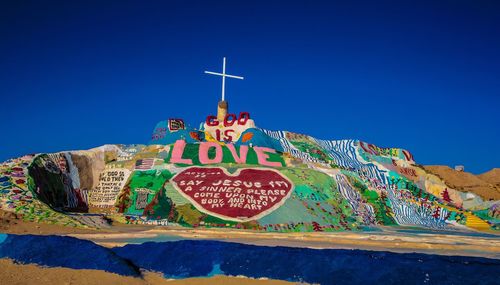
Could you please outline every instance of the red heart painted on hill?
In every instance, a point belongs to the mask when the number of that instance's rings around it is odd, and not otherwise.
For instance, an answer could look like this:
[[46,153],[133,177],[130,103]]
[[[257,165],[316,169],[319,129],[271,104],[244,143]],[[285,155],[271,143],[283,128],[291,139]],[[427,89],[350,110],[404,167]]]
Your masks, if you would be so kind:
[[225,220],[237,221],[241,222],[258,219],[270,213],[282,205],[292,192],[293,183],[276,170],[270,169],[259,169],[253,168],[239,169],[233,174],[229,174],[225,169],[218,167],[191,167],[184,170],[173,177],[172,182],[175,188],[196,207],[199,211],[207,213]]

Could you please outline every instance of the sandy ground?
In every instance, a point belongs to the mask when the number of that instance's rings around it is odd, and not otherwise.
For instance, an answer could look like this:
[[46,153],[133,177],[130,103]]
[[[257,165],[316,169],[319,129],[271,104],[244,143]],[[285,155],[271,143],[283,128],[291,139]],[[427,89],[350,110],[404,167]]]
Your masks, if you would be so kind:
[[79,238],[88,239],[107,247],[121,246],[128,243],[143,242],[147,240],[156,241],[177,239],[208,239],[249,244],[269,246],[284,246],[309,248],[356,249],[399,252],[415,252],[448,255],[476,256],[500,259],[500,236],[478,236],[462,235],[454,233],[449,234],[413,231],[409,233],[388,228],[380,232],[347,232],[325,233],[264,233],[238,230],[218,229],[191,229],[171,227],[154,227],[131,233],[118,232],[110,233],[84,233],[80,234],[74,233],[68,235]]
[[[26,222],[8,213],[0,216],[0,232],[18,234],[63,235],[90,240],[98,244],[109,247],[120,246],[130,243],[138,243],[148,241],[162,241],[186,239],[193,239],[216,240],[268,246],[284,246],[310,248],[353,249],[400,252],[413,252],[448,255],[476,256],[500,259],[500,234],[485,234],[466,232],[435,232],[401,227],[393,228],[388,227],[378,231],[322,233],[315,232],[309,233],[268,233],[249,231],[225,229],[194,229],[172,226],[163,227],[143,225],[118,225],[102,230],[73,228],[39,223]],[[247,278],[220,276],[208,278],[193,278],[169,281],[157,273],[143,272],[144,278],[126,277],[98,270],[74,270],[66,268],[45,268],[34,265],[23,265],[15,264],[9,260],[0,260],[0,284],[122,284],[236,284],[240,285],[251,284],[292,284],[287,282],[272,280],[258,280]]]
[[202,228],[192,229],[172,226],[162,227],[143,225],[115,225],[108,229],[97,230],[93,229],[83,229],[38,223],[26,222],[18,219],[0,216],[0,232],[17,234],[64,235],[90,240],[96,243],[107,247],[122,246],[128,243],[139,243],[147,241],[164,241],[184,239],[207,239],[258,245],[273,246],[284,246],[309,248],[356,249],[399,252],[414,252],[447,255],[456,255],[486,257],[500,259],[500,237],[498,233],[491,235],[477,234],[473,235],[469,232],[436,232],[411,229],[385,227],[380,231],[346,232],[325,233],[321,232],[301,233],[271,233],[226,229],[206,229]]
[[486,257],[500,259],[500,235],[468,235],[464,233],[459,233],[422,232],[418,230],[412,230],[401,232],[401,228],[384,228],[383,231],[371,232],[301,233],[266,233],[250,231],[223,229],[191,229],[180,227],[160,227],[141,225],[119,225],[105,230],[83,229],[72,228],[53,225],[30,223],[19,221],[15,224],[11,223],[0,228],[0,232],[17,234],[64,235],[90,240],[105,247],[123,246],[128,243],[138,243],[146,241],[163,241],[185,239],[205,239],[268,246],[284,246],[310,248],[353,249],[400,252],[414,252],[447,255],[456,255]]
[[177,285],[186,284],[203,285],[207,284],[248,285],[275,285],[296,284],[294,283],[279,280],[259,279],[254,279],[243,277],[216,276],[208,278],[188,278],[180,280],[170,280],[163,278],[159,273],[143,272],[143,278],[138,278],[121,276],[116,274],[98,270],[77,270],[66,268],[57,267],[53,268],[42,267],[32,264],[15,264],[12,260],[6,259],[0,259],[0,276],[1,284],[17,285],[18,284],[30,284],[45,285],[62,284],[75,285],[82,284],[91,285],[116,284],[139,285]]
[[39,223],[23,221],[19,218],[15,217],[15,214],[6,212],[4,211],[0,211],[0,232],[6,233],[19,234],[34,234],[47,235],[52,234],[54,235],[72,233],[95,233],[99,230],[91,229],[76,228],[70,227],[66,227],[59,225],[54,225],[43,223]]

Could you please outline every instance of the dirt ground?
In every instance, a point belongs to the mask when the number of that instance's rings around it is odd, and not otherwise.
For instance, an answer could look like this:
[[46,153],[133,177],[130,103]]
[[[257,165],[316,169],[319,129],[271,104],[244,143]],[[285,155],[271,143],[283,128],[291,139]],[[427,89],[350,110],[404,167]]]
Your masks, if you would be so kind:
[[500,169],[492,169],[491,171],[478,175],[467,172],[457,171],[447,166],[433,165],[428,166],[424,166],[425,170],[436,175],[445,181],[447,185],[454,189],[461,191],[474,193],[486,200],[500,200]]
[[206,239],[266,246],[283,246],[308,248],[355,249],[400,252],[416,252],[433,254],[475,256],[500,259],[500,243],[499,234],[491,231],[490,236],[480,235],[471,236],[469,232],[454,232],[450,233],[437,231],[424,231],[416,229],[406,229],[402,231],[403,227],[381,227],[379,231],[343,232],[276,233],[258,232],[247,230],[243,230],[208,228],[187,228],[175,226],[130,225],[116,224],[109,228],[97,230],[68,227],[23,221],[13,213],[0,211],[0,232],[15,234],[64,235],[89,240],[106,247],[122,246],[135,240],[144,240],[159,241],[171,237],[175,239]]
[[148,272],[144,272],[143,278],[138,278],[122,276],[116,274],[98,270],[78,270],[58,267],[52,268],[42,267],[32,264],[17,264],[8,259],[0,259],[0,280],[2,280],[2,284],[17,285],[26,284],[49,285],[60,284],[77,285],[81,284],[90,285],[118,284],[137,285],[179,285],[186,284],[203,285],[207,284],[246,285],[275,285],[296,284],[294,283],[278,280],[260,279],[254,279],[243,277],[215,276],[208,278],[188,278],[180,280],[170,280],[157,273]]
[[478,177],[484,181],[488,182],[489,183],[498,187],[500,187],[500,168],[495,168],[493,169],[477,176]]
[[[267,246],[283,246],[313,248],[331,248],[377,250],[397,252],[415,252],[450,255],[476,256],[500,259],[500,241],[498,234],[488,235],[480,234],[472,235],[465,233],[429,232],[413,229],[401,231],[401,227],[395,228],[383,228],[379,231],[320,233],[271,233],[224,229],[208,229],[200,228],[194,229],[171,226],[127,225],[118,224],[104,230],[74,228],[40,223],[26,222],[13,213],[0,211],[0,232],[16,234],[63,235],[90,240],[103,246],[111,247],[124,245],[135,240],[161,240],[166,237],[174,237],[178,239],[207,239]],[[65,268],[47,268],[34,265],[25,265],[15,264],[10,260],[2,259],[0,263],[0,276],[1,284],[99,284],[220,284],[292,284],[287,282],[276,280],[261,280],[239,277],[217,276],[209,278],[193,278],[178,280],[167,280],[157,273],[143,272],[143,278],[126,277],[98,270],[76,270]]]
[[85,229],[70,227],[66,227],[59,225],[54,225],[43,223],[30,222],[22,220],[22,217],[14,213],[0,210],[0,232],[6,233],[19,234],[38,234],[43,235],[55,234],[53,235],[62,234],[67,234],[68,232],[77,233],[94,233],[98,230],[89,229]]

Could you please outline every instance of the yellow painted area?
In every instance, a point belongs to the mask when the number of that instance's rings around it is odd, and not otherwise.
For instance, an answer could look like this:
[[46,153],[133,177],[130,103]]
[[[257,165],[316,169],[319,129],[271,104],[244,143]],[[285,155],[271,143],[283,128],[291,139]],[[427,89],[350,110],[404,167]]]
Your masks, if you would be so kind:
[[466,218],[466,226],[477,230],[482,230],[482,231],[490,229],[490,225],[485,221],[483,220],[471,213],[459,210],[455,208],[444,205],[441,205],[441,207],[449,211],[454,211],[463,214]]
[[428,183],[428,181],[426,181],[426,186],[425,184],[426,192],[431,194],[437,197],[440,197],[441,192],[443,192],[445,188],[443,185],[436,184],[432,183]]
[[467,218],[466,221],[466,226],[474,229],[481,230],[486,230],[490,228],[490,226],[488,223],[474,215],[469,213],[464,213]]
[[224,145],[224,143],[222,142],[217,141],[209,132],[206,131],[204,132],[205,136],[205,140],[209,142],[216,142],[222,145]]
[[211,134],[205,131],[204,133],[205,135],[205,140],[211,142],[217,141],[214,139],[216,138],[213,138]]

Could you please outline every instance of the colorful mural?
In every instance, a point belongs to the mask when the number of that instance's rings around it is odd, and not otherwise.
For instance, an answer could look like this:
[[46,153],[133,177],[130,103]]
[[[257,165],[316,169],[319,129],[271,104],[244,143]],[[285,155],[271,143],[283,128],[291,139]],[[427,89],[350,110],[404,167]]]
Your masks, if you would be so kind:
[[35,193],[35,188],[33,180],[28,174],[28,167],[33,161],[36,155],[27,155],[22,157],[6,161],[0,164],[0,209],[4,211],[14,212],[27,221],[36,222],[41,222],[51,224],[59,224],[67,226],[80,227],[87,227],[86,224],[63,213],[53,209],[39,199]]
[[[100,223],[99,219],[83,217],[92,214],[106,215],[117,222],[136,224],[177,225],[189,227],[224,227],[276,232],[361,230],[366,227],[387,226],[414,226],[437,229],[466,228],[476,230],[499,230],[499,201],[484,201],[476,194],[460,192],[447,186],[440,178],[427,172],[416,164],[410,151],[394,148],[383,148],[356,140],[321,140],[306,135],[283,131],[273,131],[257,128],[247,112],[238,116],[229,114],[220,122],[212,115],[197,129],[192,128],[181,119],[171,119],[157,123],[149,145],[107,145],[92,150],[30,155],[7,161],[0,165],[0,206],[3,210],[16,212],[29,220],[77,226],[94,226]],[[233,130],[224,137],[226,130]]]

